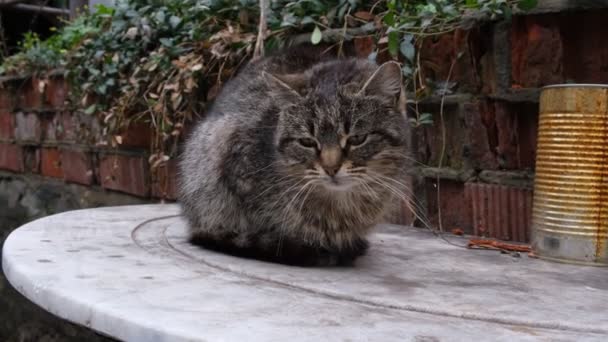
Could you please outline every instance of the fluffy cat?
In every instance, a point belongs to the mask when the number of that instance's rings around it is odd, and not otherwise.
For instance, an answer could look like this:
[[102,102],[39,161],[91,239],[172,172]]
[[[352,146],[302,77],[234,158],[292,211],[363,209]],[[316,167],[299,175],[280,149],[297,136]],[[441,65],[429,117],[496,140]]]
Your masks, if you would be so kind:
[[236,255],[293,265],[309,266],[350,264],[369,247],[365,236],[406,193],[404,183],[408,158],[408,124],[404,115],[395,109],[401,85],[401,70],[397,63],[389,62],[379,66],[367,60],[357,59],[322,59],[317,56],[305,56],[297,52],[285,52],[252,62],[224,86],[211,109],[190,135],[180,161],[179,199],[190,226],[191,241],[204,247]]

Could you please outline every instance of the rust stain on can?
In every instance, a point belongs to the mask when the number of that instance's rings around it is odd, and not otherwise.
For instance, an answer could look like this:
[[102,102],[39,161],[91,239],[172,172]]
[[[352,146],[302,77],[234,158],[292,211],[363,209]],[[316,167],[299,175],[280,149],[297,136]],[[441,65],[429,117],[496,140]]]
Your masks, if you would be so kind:
[[469,182],[465,184],[465,194],[471,203],[474,234],[478,236],[495,238],[497,239],[521,242],[529,242],[531,213],[532,205],[532,193],[531,189],[502,185]]
[[537,151],[536,171],[532,220],[532,248],[539,257],[559,261],[598,265],[608,265],[608,85],[563,85],[543,88],[540,100],[539,131]]

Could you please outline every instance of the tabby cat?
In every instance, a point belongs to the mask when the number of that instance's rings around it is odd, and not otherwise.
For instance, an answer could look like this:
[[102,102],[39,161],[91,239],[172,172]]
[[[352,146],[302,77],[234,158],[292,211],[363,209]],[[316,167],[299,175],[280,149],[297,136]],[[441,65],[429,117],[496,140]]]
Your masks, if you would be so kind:
[[180,161],[179,197],[185,217],[189,220],[191,242],[204,247],[235,255],[293,265],[305,266],[350,264],[369,247],[365,236],[407,192],[403,182],[408,162],[408,125],[404,116],[396,107],[401,87],[401,70],[397,63],[389,62],[380,66],[363,59],[327,59],[288,51],[252,62],[224,86],[208,114],[198,124],[188,139]]

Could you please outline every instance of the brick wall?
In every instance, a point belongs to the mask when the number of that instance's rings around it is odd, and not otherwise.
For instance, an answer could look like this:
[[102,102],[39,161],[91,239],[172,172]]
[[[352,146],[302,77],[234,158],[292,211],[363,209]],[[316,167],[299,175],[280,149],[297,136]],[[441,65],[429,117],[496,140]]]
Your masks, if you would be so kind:
[[144,198],[153,198],[175,199],[175,186],[167,171],[175,168],[171,163],[154,174],[149,173],[147,150],[150,142],[150,130],[144,125],[134,125],[124,134],[125,138],[120,148],[111,148],[101,143],[99,123],[95,117],[69,109],[65,104],[68,93],[67,83],[59,73],[43,80],[35,77],[26,79],[2,79],[0,91],[0,170],[40,176],[88,186],[120,192]]
[[[424,40],[421,62],[425,77],[441,81],[446,79],[452,62],[456,60],[451,77],[454,87],[444,100],[444,122],[439,119],[441,97],[433,95],[420,103],[420,111],[434,113],[434,125],[415,129],[412,137],[413,153],[422,165],[411,170],[412,184],[417,200],[433,224],[437,222],[437,211],[441,208],[443,226],[447,230],[458,228],[470,233],[520,241],[528,241],[538,115],[539,88],[548,84],[568,82],[591,83],[608,82],[608,45],[604,43],[608,28],[601,21],[608,13],[607,9],[584,10],[562,6],[573,6],[572,2],[546,1],[551,6],[538,8],[536,15],[515,16],[508,22],[482,23],[472,28]],[[149,170],[147,150],[150,134],[145,126],[133,126],[126,135],[120,149],[109,148],[99,144],[100,127],[94,117],[69,110],[64,104],[68,89],[60,74],[47,79],[3,80],[0,90],[0,170],[38,176],[136,196],[145,199],[175,199],[175,163],[171,162],[152,174]],[[360,38],[353,43],[358,55],[365,56],[375,48],[370,38]],[[441,168],[437,168],[442,147],[441,130],[446,129],[445,152]],[[399,222],[411,223],[410,215],[404,215]],[[437,193],[438,185],[441,190],[439,199]]]
[[[452,78],[457,84],[454,92],[446,97],[444,106],[446,135],[446,150],[441,169],[436,169],[441,149],[441,123],[437,114],[434,125],[418,129],[413,137],[417,161],[429,165],[414,171],[418,179],[417,198],[424,203],[432,222],[437,223],[437,213],[440,206],[444,230],[460,228],[469,233],[524,242],[529,240],[538,117],[538,103],[541,86],[559,83],[608,83],[608,46],[604,41],[608,28],[603,22],[608,10],[599,8],[584,11],[580,8],[566,8],[563,1],[540,1],[546,5],[530,15],[513,17],[512,21],[489,24],[428,40],[424,46],[422,62],[426,74],[445,80],[450,63],[459,52],[463,55],[455,64]],[[425,110],[438,114],[440,99],[436,98],[424,102]],[[439,178],[441,193],[437,202],[437,182]]]

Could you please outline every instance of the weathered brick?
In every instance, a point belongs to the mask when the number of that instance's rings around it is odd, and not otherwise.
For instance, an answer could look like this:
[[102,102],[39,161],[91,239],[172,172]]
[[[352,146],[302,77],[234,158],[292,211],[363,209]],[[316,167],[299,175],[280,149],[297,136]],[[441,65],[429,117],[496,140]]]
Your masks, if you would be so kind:
[[32,173],[40,173],[40,149],[35,146],[23,146],[23,157],[24,171]]
[[122,146],[126,147],[149,148],[151,143],[152,135],[152,130],[150,124],[138,122],[139,123],[131,123],[125,132],[121,134],[122,138]]
[[41,148],[41,174],[48,177],[61,178],[64,176],[61,162],[61,158],[60,151],[55,148]]
[[18,95],[18,105],[21,109],[28,110],[40,110],[43,106],[45,85],[44,81],[36,77],[32,77],[19,83],[19,85],[16,90]]
[[539,113],[537,105],[533,104],[523,104],[519,106],[519,113],[517,125],[518,143],[518,157],[519,161],[518,166],[519,169],[529,169],[533,170],[535,167],[537,146]]
[[[467,92],[473,92],[478,90],[480,86],[480,82],[476,63],[480,58],[483,53],[483,49],[477,45],[481,39],[476,39],[479,35],[477,30],[456,30],[456,31],[439,36],[425,38],[422,43],[421,54],[421,64],[424,77],[437,81],[443,81],[447,80],[449,74],[451,82],[456,82],[460,91]],[[452,74],[449,73],[452,67]]]
[[72,142],[77,140],[78,121],[77,116],[70,112],[65,112],[58,113],[59,117],[56,134],[56,138],[61,141]]
[[438,165],[442,153],[442,149],[445,143],[445,150],[443,155],[442,166],[449,167],[459,169],[467,167],[467,130],[463,127],[460,110],[458,105],[444,106],[444,123],[446,134],[446,141],[443,143],[442,130],[442,126],[440,118],[438,105],[420,105],[418,110],[422,113],[426,112],[435,113],[433,118],[435,122],[431,125],[423,125],[413,129],[417,159],[427,165],[434,166]]
[[68,92],[68,86],[66,82],[63,77],[53,77],[47,81],[45,92],[45,103],[49,106],[55,109],[62,108],[65,106],[65,101],[67,100]]
[[563,71],[564,48],[557,16],[538,15],[540,16],[518,16],[514,18],[511,39],[512,53],[512,82],[515,87],[538,87],[551,84],[564,82]]
[[563,43],[563,55],[564,79],[580,83],[606,83],[608,79],[608,46],[605,39],[608,35],[608,25],[606,25],[606,20],[608,13],[608,9],[591,11],[570,13],[564,16],[560,16],[560,31]]
[[46,113],[46,114],[39,116],[41,123],[42,136],[42,140],[46,142],[54,142],[58,140],[59,133],[61,130],[60,123],[59,114],[51,113]]
[[14,109],[16,100],[15,99],[15,95],[12,88],[9,86],[2,84],[0,84],[0,111],[11,111]]
[[91,154],[80,150],[62,149],[61,152],[61,163],[63,170],[65,181],[88,185],[92,184],[94,179],[94,172],[92,166],[92,161]]
[[464,143],[463,147],[466,153],[469,163],[469,167],[475,169],[494,169],[498,168],[498,164],[495,154],[494,149],[497,143],[496,134],[495,135],[496,128],[494,122],[494,108],[493,104],[482,101],[466,102],[462,106],[462,111],[467,131],[467,139]]
[[101,157],[99,163],[99,172],[100,182],[103,187],[109,189],[123,192],[144,197],[148,195],[150,191],[147,161],[142,157],[118,155],[106,155]]
[[0,169],[2,169],[17,172],[22,172],[23,168],[23,157],[22,150],[20,146],[14,144],[4,143],[0,143]]
[[151,189],[153,197],[174,200],[177,198],[176,184],[177,170],[177,164],[176,160],[171,159],[165,164],[155,169],[152,174],[152,185]]
[[534,169],[536,149],[536,138],[538,127],[538,109],[535,104],[517,103],[510,103],[498,101],[494,103],[494,122],[496,143],[494,150],[500,170],[501,169],[513,170],[518,169]]
[[9,140],[14,138],[15,117],[11,112],[0,110],[0,140]]
[[376,47],[374,41],[371,37],[359,37],[354,39],[354,46],[355,52],[357,57],[362,58],[366,58],[374,51]]
[[[464,183],[450,180],[440,180],[440,195],[441,217],[442,224],[444,231],[450,232],[453,229],[461,229],[467,233],[473,233],[473,228],[471,218],[471,209],[470,202],[466,196]],[[426,192],[428,216],[429,221],[434,227],[438,227],[438,217],[437,184],[436,179],[430,178],[426,180]]]
[[497,134],[497,145],[495,148],[499,168],[504,169],[514,169],[517,165],[517,141],[516,124],[517,116],[513,113],[510,105],[503,102],[496,102],[494,105],[495,123]]
[[39,118],[36,114],[30,113],[18,112],[16,115],[16,120],[15,137],[18,141],[23,142],[35,142],[37,143],[41,141],[41,127]]
[[76,134],[76,140],[82,143],[91,145],[95,145],[103,140],[101,135],[102,127],[97,116],[93,115],[88,115],[81,113],[77,113],[79,114],[74,114],[73,119],[76,125],[74,131],[75,136]]

